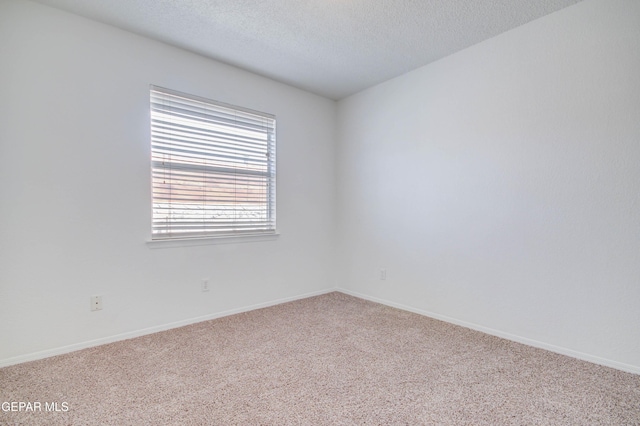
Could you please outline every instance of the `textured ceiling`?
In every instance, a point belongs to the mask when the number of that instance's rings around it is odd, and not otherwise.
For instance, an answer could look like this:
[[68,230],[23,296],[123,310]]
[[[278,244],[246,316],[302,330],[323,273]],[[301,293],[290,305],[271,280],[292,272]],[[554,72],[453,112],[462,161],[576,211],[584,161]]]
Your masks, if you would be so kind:
[[339,99],[429,63],[582,0],[269,0],[37,0],[40,2],[175,45],[333,99]]

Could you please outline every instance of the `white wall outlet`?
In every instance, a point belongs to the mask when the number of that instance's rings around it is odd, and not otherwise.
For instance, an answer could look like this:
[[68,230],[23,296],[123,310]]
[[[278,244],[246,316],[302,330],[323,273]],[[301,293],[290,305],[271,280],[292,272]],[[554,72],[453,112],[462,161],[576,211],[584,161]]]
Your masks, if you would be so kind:
[[96,311],[101,310],[103,309],[102,296],[91,296],[90,300],[91,306],[91,311]]
[[201,282],[201,291],[204,292],[208,292],[209,290],[209,279],[202,279]]
[[387,278],[387,269],[385,268],[380,268],[379,271],[379,280],[386,280]]

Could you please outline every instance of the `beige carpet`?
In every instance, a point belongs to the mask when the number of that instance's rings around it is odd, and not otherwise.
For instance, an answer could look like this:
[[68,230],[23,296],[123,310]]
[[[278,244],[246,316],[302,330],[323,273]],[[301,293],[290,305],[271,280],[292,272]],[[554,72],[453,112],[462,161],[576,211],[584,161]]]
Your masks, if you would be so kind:
[[42,404],[41,411],[0,411],[0,424],[95,425],[416,425],[640,425],[640,377],[516,343],[338,293],[332,293],[64,355],[0,369],[0,402],[37,402]]

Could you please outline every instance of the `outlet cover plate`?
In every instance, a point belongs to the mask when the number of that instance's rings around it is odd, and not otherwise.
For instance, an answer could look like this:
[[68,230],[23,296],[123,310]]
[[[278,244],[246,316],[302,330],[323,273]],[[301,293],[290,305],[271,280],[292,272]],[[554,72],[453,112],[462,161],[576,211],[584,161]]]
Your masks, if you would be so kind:
[[103,309],[102,296],[91,296],[90,300],[91,306],[91,311],[96,311],[101,310]]
[[208,292],[209,290],[209,279],[202,279],[201,284],[201,291],[204,292]]

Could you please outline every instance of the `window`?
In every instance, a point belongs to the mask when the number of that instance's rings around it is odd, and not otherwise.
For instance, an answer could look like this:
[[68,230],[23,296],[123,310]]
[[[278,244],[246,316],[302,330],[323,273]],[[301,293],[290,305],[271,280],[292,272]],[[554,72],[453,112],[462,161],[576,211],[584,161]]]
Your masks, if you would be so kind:
[[152,188],[153,199],[152,240],[164,239],[275,233],[275,116],[225,104],[151,85],[150,95],[151,113]]

